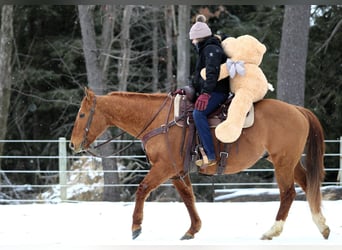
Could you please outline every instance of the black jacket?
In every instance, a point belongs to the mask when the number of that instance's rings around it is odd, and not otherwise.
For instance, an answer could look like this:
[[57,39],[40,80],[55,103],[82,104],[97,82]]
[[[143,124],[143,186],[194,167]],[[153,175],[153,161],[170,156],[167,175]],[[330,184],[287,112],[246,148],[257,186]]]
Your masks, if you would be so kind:
[[[193,79],[192,84],[196,91],[197,96],[200,94],[205,93],[218,92],[229,93],[229,77],[223,79],[219,81],[217,81],[220,71],[220,65],[226,62],[227,57],[224,52],[221,46],[219,39],[213,36],[212,36],[199,43],[197,48],[198,56],[197,60]],[[206,68],[206,81],[200,75],[200,71],[204,68]]]

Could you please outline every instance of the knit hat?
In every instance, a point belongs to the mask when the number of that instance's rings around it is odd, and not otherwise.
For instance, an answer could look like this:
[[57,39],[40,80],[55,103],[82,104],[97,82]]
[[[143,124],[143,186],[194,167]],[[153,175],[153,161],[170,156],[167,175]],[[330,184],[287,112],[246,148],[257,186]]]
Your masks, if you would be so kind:
[[192,26],[190,30],[189,35],[190,40],[207,37],[212,35],[212,32],[208,25],[206,23],[206,17],[203,15],[198,15],[196,18],[196,23]]

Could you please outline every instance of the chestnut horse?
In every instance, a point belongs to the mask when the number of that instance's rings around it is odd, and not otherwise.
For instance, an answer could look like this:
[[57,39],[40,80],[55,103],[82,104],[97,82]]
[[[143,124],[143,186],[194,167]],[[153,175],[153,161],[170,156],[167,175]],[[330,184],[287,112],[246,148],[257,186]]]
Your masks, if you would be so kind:
[[[310,111],[304,108],[288,104],[279,100],[265,99],[255,104],[255,122],[253,126],[243,130],[241,137],[229,146],[229,153],[224,174],[230,174],[237,173],[253,165],[267,152],[267,158],[274,166],[274,171],[280,191],[280,205],[274,225],[268,231],[263,234],[262,239],[271,239],[281,233],[290,208],[296,194],[294,186],[296,182],[305,191],[314,222],[325,239],[329,237],[330,230],[321,211],[321,196],[320,187],[324,174],[323,158],[324,150],[324,137],[322,128],[316,116]],[[120,92],[113,92],[102,96],[95,95],[92,90],[86,89],[86,95],[83,100],[75,121],[71,137],[70,146],[75,152],[80,152],[88,149],[89,145],[110,126],[116,126],[139,139],[153,130],[165,127],[162,133],[157,134],[144,143],[145,149],[152,168],[140,184],[136,192],[135,207],[133,215],[132,232],[133,240],[140,235],[142,227],[144,203],[151,191],[170,179],[183,200],[190,216],[191,222],[190,228],[181,239],[192,239],[201,227],[201,221],[195,206],[195,199],[189,175],[184,172],[183,166],[184,154],[180,154],[181,141],[185,138],[180,127],[174,125],[167,128],[166,124],[173,120],[173,99],[171,95],[163,94],[151,94]],[[306,147],[305,169],[299,160]],[[217,166],[210,166],[206,174],[214,174]],[[220,152],[217,147],[215,152]]]

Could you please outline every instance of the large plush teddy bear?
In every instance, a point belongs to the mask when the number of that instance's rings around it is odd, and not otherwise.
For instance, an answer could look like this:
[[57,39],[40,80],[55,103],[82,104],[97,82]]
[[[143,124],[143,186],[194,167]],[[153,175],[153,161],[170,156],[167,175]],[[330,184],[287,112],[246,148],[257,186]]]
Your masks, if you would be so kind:
[[[215,132],[217,138],[224,143],[230,143],[236,141],[241,134],[246,115],[250,109],[254,102],[261,100],[265,96],[267,91],[270,86],[263,72],[259,66],[266,51],[266,47],[254,37],[249,35],[244,35],[236,38],[229,37],[222,41],[222,46],[228,57],[227,62],[221,65],[219,80],[228,76],[230,76],[230,89],[235,95],[228,110],[228,114],[227,119],[216,127]],[[205,80],[205,69],[202,69],[201,75]]]

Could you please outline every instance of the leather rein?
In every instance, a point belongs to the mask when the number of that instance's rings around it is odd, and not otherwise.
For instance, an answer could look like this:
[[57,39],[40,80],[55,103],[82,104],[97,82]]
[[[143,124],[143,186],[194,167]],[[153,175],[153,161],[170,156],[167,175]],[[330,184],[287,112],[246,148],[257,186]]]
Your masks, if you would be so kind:
[[[177,123],[173,121],[166,124],[164,124],[160,127],[151,131],[145,135],[142,139],[142,143],[144,147],[146,142],[151,138],[156,135],[163,133],[167,133],[169,128]],[[82,148],[88,141],[88,135],[95,111],[96,105],[96,96],[94,96],[93,102],[87,122],[85,128],[83,140],[81,144]],[[157,111],[149,121],[142,129],[135,138],[137,138],[142,135],[145,131],[152,123],[156,118],[165,106],[169,98],[173,99],[172,95],[169,93]],[[99,155],[93,152],[89,149],[86,150],[86,152],[95,157],[106,158],[111,157],[109,156],[117,155],[130,147],[134,144],[136,140],[134,139],[126,146],[116,152],[106,156]],[[94,149],[96,149],[108,143],[127,132],[123,132],[119,134],[110,138],[104,142],[95,146]],[[171,101],[170,104],[167,117],[166,118],[166,122],[168,122],[172,105]]]

